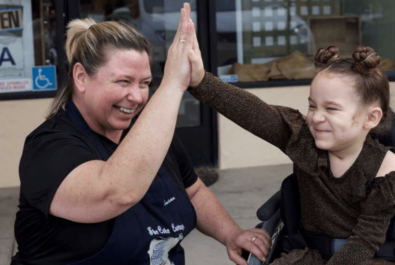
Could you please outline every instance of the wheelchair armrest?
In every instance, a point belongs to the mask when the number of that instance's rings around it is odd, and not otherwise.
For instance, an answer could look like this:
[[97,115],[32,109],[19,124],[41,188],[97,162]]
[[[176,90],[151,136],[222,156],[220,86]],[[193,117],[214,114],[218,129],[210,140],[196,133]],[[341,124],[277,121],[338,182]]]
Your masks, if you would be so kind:
[[281,197],[281,191],[278,191],[267,201],[258,209],[257,214],[258,219],[262,221],[268,221],[276,212],[280,207]]

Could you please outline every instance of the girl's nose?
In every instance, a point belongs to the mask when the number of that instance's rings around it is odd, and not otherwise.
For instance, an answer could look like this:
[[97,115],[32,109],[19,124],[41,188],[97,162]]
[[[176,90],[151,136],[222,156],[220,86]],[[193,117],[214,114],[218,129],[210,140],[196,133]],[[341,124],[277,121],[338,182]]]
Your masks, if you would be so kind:
[[325,120],[325,116],[319,111],[315,111],[314,115],[313,116],[313,121],[316,123],[324,122]]

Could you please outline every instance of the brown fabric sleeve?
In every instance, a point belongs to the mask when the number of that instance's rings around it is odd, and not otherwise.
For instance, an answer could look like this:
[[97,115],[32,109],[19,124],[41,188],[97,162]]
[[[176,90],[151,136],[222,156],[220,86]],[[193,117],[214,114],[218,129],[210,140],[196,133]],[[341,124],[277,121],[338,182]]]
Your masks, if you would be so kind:
[[270,105],[262,101],[261,99],[247,91],[223,82],[221,80],[210,73],[207,73],[199,86],[194,88],[189,88],[189,92],[198,100],[212,107],[217,111],[237,124],[255,135],[280,148],[282,151],[287,153],[286,148],[291,138],[299,133],[305,121],[299,111],[290,108]]
[[367,197],[361,204],[361,214],[358,218],[358,222],[352,232],[353,235],[349,238],[344,246],[328,261],[327,265],[347,264],[354,265],[360,264],[364,261],[371,259],[385,241],[387,232],[391,219],[394,215],[395,209],[395,201],[394,197],[395,183],[395,172],[392,172],[385,177],[380,177],[370,193]]

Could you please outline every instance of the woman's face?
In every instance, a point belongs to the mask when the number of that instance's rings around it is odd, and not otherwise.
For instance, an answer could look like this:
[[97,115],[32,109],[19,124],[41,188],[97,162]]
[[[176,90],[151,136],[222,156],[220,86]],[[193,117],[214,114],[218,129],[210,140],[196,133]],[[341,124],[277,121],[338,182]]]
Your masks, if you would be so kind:
[[307,117],[307,121],[310,131],[314,138],[317,147],[324,150],[335,151],[341,151],[353,146],[356,143],[364,142],[367,133],[364,129],[364,123],[366,116],[366,112],[361,105],[360,98],[356,93],[353,80],[351,78],[322,71],[314,79],[310,88],[309,107]]
[[106,64],[99,68],[96,74],[91,77],[87,77],[87,81],[85,85],[84,102],[84,117],[93,130],[108,137],[113,133],[117,133],[129,127],[131,121],[141,110],[148,100],[149,86],[152,79],[148,54],[145,52],[140,52],[133,50],[127,50],[112,48],[108,48],[106,55],[108,60]]

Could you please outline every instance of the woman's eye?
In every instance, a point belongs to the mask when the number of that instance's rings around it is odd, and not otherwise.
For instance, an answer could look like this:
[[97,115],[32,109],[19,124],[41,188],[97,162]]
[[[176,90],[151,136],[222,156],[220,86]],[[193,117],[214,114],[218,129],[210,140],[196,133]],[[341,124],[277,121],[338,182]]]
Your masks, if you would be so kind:
[[127,83],[128,85],[129,81],[127,80],[120,80],[116,82],[121,83]]
[[333,108],[327,108],[327,110],[334,111],[338,110],[339,109]]
[[150,85],[150,82],[143,82],[143,84],[142,82],[140,86],[145,88],[146,87]]

